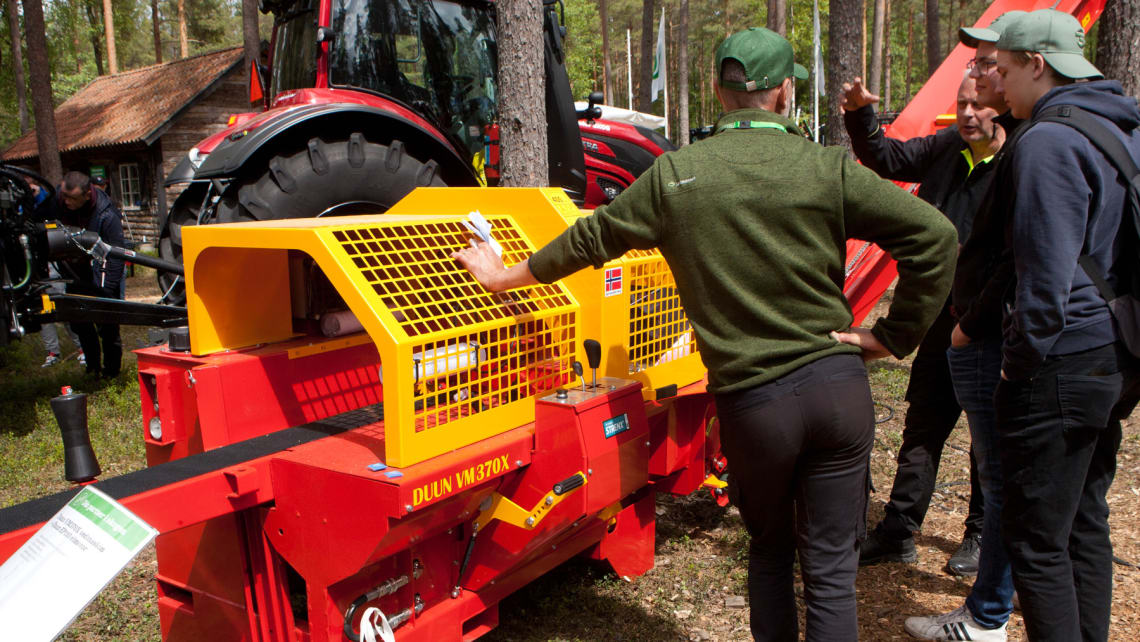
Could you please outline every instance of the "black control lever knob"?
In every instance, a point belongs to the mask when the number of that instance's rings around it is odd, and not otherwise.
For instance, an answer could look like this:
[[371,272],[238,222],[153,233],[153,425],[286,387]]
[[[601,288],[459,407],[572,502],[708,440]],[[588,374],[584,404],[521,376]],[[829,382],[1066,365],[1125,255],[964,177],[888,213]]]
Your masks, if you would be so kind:
[[601,347],[598,341],[592,339],[586,339],[583,343],[584,350],[586,354],[588,364],[592,372],[592,376],[591,389],[597,389],[597,369],[600,365],[601,353]]
[[583,342],[583,346],[586,354],[588,366],[592,369],[596,369],[600,366],[601,352],[601,347],[598,341],[592,339],[588,339]]

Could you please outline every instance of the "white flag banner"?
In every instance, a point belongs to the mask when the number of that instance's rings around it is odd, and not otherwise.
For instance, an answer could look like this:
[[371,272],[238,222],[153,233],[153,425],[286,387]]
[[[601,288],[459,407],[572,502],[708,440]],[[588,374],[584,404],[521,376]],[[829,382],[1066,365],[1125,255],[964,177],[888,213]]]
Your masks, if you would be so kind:
[[665,39],[665,15],[663,9],[659,24],[659,28],[652,75],[650,98],[651,102],[656,100],[662,90],[664,89],[666,80]]

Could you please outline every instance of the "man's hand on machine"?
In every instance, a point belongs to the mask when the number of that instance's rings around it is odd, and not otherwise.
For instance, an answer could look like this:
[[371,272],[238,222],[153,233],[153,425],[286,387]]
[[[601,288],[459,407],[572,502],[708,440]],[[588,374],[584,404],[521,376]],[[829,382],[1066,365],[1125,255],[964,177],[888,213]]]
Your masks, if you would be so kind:
[[507,268],[500,257],[489,244],[477,239],[470,239],[470,247],[452,253],[450,257],[471,273],[474,278],[489,292],[498,292],[539,283],[530,271],[527,259]]
[[862,350],[862,357],[865,362],[890,356],[890,353],[868,329],[860,328],[852,328],[847,332],[831,332],[831,337],[837,341],[858,347]]

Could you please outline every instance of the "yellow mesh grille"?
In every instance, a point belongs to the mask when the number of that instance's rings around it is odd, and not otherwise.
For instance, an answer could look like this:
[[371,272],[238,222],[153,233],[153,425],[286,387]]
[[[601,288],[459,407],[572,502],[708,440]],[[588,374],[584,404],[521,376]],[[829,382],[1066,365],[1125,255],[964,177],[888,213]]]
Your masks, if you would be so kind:
[[657,257],[660,257],[660,252],[655,249],[650,249],[646,250],[640,249],[631,249],[624,254],[623,257],[631,259]]
[[[379,297],[382,304],[390,309],[409,338],[444,331],[570,305],[570,299],[556,286],[537,286],[528,290],[525,297],[516,292],[498,295],[489,294],[449,256],[452,252],[466,246],[471,235],[459,221],[354,228],[334,231],[334,236]],[[488,217],[493,226],[493,235],[502,247],[504,263],[511,265],[527,258],[533,253],[507,218]]]
[[[409,423],[402,429],[419,433],[562,386],[570,381],[575,345],[576,305],[559,284],[543,285],[497,294],[488,293],[449,256],[456,250],[467,246],[472,235],[460,220],[378,221],[375,225],[336,229],[332,234],[371,288],[376,307],[386,307],[410,340],[413,364],[382,364],[386,375],[413,377],[412,396],[396,400],[409,411]],[[493,236],[503,249],[503,261],[509,266],[527,259],[534,251],[507,217],[489,217]]]
[[[626,266],[630,301],[629,356],[629,372],[633,373],[683,357],[696,352],[697,348],[691,327],[682,307],[673,276],[664,259],[655,251],[651,251],[646,258],[630,261]],[[627,254],[627,258],[635,258],[632,252]]]
[[417,432],[508,403],[536,395],[568,383],[574,343],[573,314],[563,314],[541,321],[528,321],[519,324],[422,344],[416,349],[415,428]]

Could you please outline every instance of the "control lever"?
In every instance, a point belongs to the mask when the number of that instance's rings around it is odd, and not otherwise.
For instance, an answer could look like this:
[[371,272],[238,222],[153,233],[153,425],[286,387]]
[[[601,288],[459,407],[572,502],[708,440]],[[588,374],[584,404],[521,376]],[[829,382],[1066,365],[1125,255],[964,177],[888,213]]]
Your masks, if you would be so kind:
[[586,392],[586,386],[585,381],[583,375],[583,368],[581,362],[576,360],[572,365],[573,370],[576,376],[581,379],[582,392]]
[[591,389],[597,389],[597,370],[600,365],[601,353],[601,347],[598,341],[592,339],[588,339],[583,342],[583,346],[586,354],[588,364],[592,371],[592,382]]

